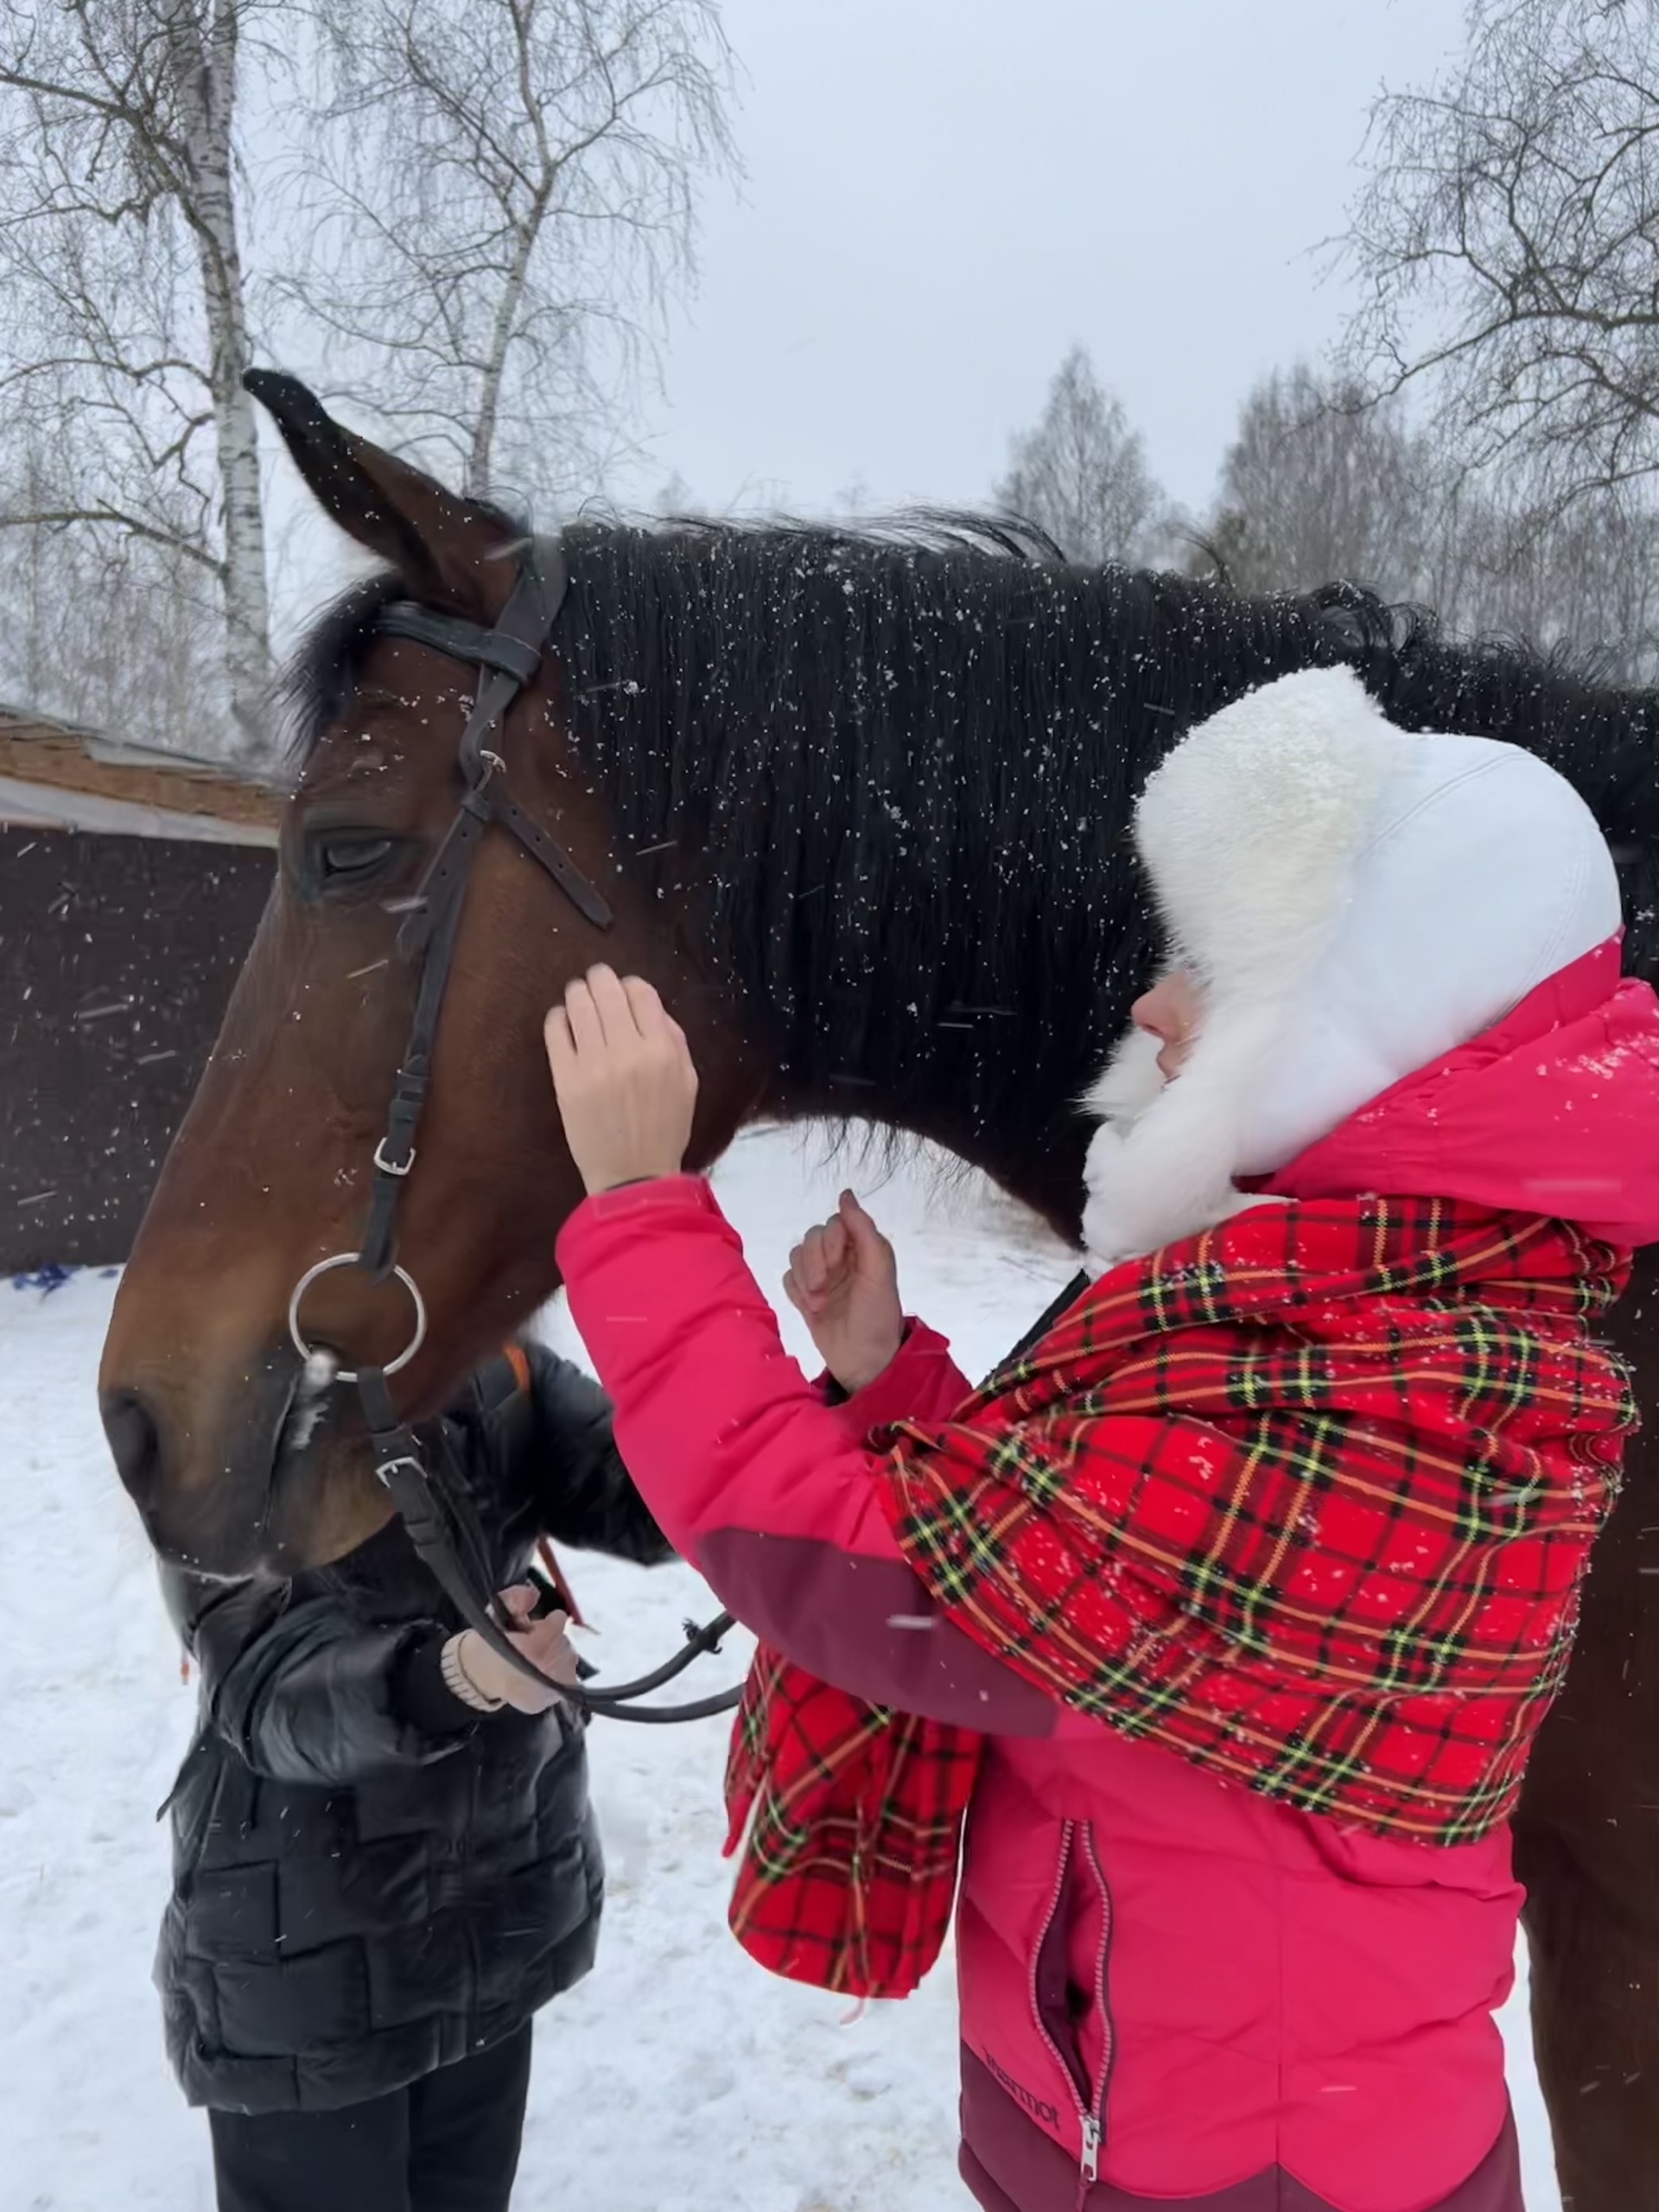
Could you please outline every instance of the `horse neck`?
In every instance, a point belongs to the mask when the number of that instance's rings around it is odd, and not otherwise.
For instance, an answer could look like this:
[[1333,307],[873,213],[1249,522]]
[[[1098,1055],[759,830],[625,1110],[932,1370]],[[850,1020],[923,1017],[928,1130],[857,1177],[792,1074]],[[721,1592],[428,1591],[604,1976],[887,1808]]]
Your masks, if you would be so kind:
[[[1392,718],[1412,728],[1497,734],[1535,748],[1579,786],[1611,840],[1635,843],[1650,874],[1659,823],[1649,763],[1652,695],[1613,693],[1505,647],[1467,649],[1344,587],[1303,599],[1244,599],[1180,577],[1123,571],[1037,570],[995,559],[907,559],[826,533],[645,533],[592,527],[571,537],[570,713],[580,753],[608,791],[618,833],[638,853],[659,896],[680,899],[682,836],[701,850],[709,949],[777,1072],[762,1111],[868,1119],[931,1139],[983,1170],[1062,1229],[1076,1230],[1088,1127],[1076,1103],[1106,1058],[1151,963],[1154,941],[1126,835],[1135,796],[1173,738],[1245,691],[1297,669],[1347,660]],[[1630,896],[1637,963],[1659,950],[1659,896]]]
[[[764,1110],[792,1117],[858,1118],[931,1141],[982,1172],[1070,1239],[1079,1233],[1084,1158],[1093,1125],[1078,1103],[1110,1053],[1155,956],[1155,928],[1128,842],[1133,798],[1175,734],[1257,683],[1334,656],[1329,641],[1293,602],[1252,602],[1249,652],[1214,619],[1215,594],[1173,578],[1154,580],[1163,591],[1151,645],[1120,659],[1107,684],[1050,703],[1050,727],[1092,731],[1092,755],[1049,802],[1061,823],[1046,818],[1039,770],[1016,789],[1006,815],[882,869],[872,864],[871,846],[886,842],[884,815],[906,810],[881,793],[846,822],[839,865],[821,894],[842,909],[876,897],[882,908],[879,940],[853,992],[829,989],[816,938],[835,915],[797,925],[803,957],[767,973],[760,988],[764,1025],[785,1039],[783,1071]],[[941,753],[938,724],[916,732],[911,749],[932,777],[961,791],[997,790],[1000,774],[987,749],[1042,747],[1043,731],[1023,728],[1015,706],[1001,725],[963,715]],[[856,761],[847,761],[845,788],[860,789]]]
[[[1079,1230],[1084,1157],[1093,1126],[1077,1103],[1104,1064],[1154,957],[1154,929],[1128,849],[1128,798],[1173,734],[1167,719],[1147,725],[1179,671],[1185,728],[1258,683],[1331,659],[1330,639],[1295,616],[1274,623],[1258,601],[1257,658],[1244,671],[1233,657],[1206,665],[1202,637],[1172,628],[1115,703],[1100,742],[1117,753],[1114,808],[1080,844],[1086,865],[1052,874],[1024,855],[1025,895],[1001,922],[1027,950],[1024,958],[990,960],[971,929],[947,933],[919,962],[869,977],[868,997],[916,1009],[898,1029],[891,1019],[872,1024],[863,1049],[791,1070],[779,1090],[785,1113],[862,1117],[931,1141],[978,1168],[1071,1239]],[[1567,777],[1593,809],[1620,861],[1628,922],[1626,968],[1659,978],[1659,816],[1650,772],[1655,694],[1606,688],[1497,649],[1470,649],[1427,631],[1394,650],[1362,655],[1357,669],[1389,716],[1408,728],[1500,736],[1537,753]],[[983,912],[992,880],[991,853],[957,850],[944,903],[963,917]],[[981,781],[982,763],[961,756],[939,772]],[[835,895],[856,895],[858,884],[843,879]],[[921,944],[901,927],[898,943]]]
[[[1058,889],[1034,905],[1027,921],[1036,954],[1025,978],[988,977],[973,944],[953,938],[932,965],[895,963],[870,979],[869,1020],[843,1043],[830,1031],[819,1051],[800,1053],[785,1068],[762,1110],[787,1118],[855,1119],[932,1143],[979,1170],[1070,1239],[1080,1230],[1083,1159],[1092,1126],[1077,1105],[1117,1037],[1152,950],[1147,918],[1125,864],[1102,882],[1099,901],[1076,900]],[[979,911],[983,886],[966,880],[946,894],[965,916]]]

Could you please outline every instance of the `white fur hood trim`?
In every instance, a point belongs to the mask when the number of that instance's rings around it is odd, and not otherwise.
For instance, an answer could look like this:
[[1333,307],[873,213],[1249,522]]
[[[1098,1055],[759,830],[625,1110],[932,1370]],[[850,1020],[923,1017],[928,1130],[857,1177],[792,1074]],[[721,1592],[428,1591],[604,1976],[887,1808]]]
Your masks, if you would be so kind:
[[1231,1182],[1243,1103],[1294,1019],[1298,1000],[1334,935],[1354,861],[1370,832],[1398,740],[1351,671],[1336,668],[1290,676],[1245,696],[1187,734],[1150,778],[1135,813],[1135,833],[1166,933],[1169,963],[1194,969],[1207,1002],[1204,1031],[1179,1082],[1166,1087],[1155,1067],[1156,1041],[1131,1030],[1084,1102],[1103,1119],[1087,1154],[1084,1242],[1100,1267],[1153,1250],[1227,1217],[1245,1204]]
[[1198,1036],[1179,1080],[1165,1086],[1155,1067],[1156,1042],[1131,1031],[1084,1103],[1102,1122],[1087,1154],[1084,1241],[1097,1268],[1160,1248],[1263,1201],[1238,1192],[1234,1174],[1270,1172],[1397,1080],[1487,1027],[1558,968],[1603,942],[1620,925],[1617,876],[1592,815],[1565,780],[1529,753],[1488,739],[1413,736],[1389,724],[1350,669],[1302,671],[1249,693],[1185,734],[1149,779],[1135,814],[1135,836],[1167,936],[1168,963],[1194,971],[1205,1008]]

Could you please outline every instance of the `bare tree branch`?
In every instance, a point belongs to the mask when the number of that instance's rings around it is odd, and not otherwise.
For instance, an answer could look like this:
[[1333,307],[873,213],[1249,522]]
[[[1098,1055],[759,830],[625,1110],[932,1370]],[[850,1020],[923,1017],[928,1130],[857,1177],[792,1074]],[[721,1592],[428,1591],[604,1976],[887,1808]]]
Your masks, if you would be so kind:
[[[238,67],[244,31],[261,0],[69,0],[13,16],[0,34],[0,277],[6,284],[9,312],[0,341],[0,448],[31,440],[30,474],[47,495],[4,502],[13,531],[32,513],[42,529],[84,528],[105,547],[112,533],[219,582],[224,680],[201,686],[197,746],[256,749],[270,660],[264,525],[253,407],[240,382],[251,355],[236,183]],[[215,696],[227,699],[232,734],[215,729]]]
[[0,507],[0,530],[42,526],[94,524],[112,525],[130,537],[159,545],[199,564],[217,579],[222,575],[222,565],[187,535],[162,530],[137,517],[106,505],[86,507],[46,508],[20,512]]
[[1465,632],[1526,638],[1539,645],[1593,657],[1621,681],[1652,681],[1659,668],[1659,518],[1621,483],[1585,488],[1563,512],[1548,485],[1522,471],[1474,470],[1443,442],[1444,425],[1414,423],[1400,396],[1370,404],[1363,386],[1297,367],[1263,380],[1245,400],[1202,543],[1237,589],[1305,590],[1339,579],[1374,590],[1387,601],[1425,603]]
[[[325,383],[355,397],[480,492],[503,482],[553,500],[589,493],[626,423],[637,372],[650,361],[671,289],[690,273],[695,186],[701,170],[733,162],[725,111],[732,74],[714,0],[41,0],[0,23],[0,566],[39,625],[23,659],[61,702],[64,667],[108,671],[111,723],[149,709],[79,620],[92,577],[118,596],[124,620],[156,622],[154,696],[194,715],[194,747],[257,747],[270,661],[265,513],[253,408],[242,386],[257,310],[276,359],[326,353]],[[238,134],[242,72],[252,61],[261,133],[257,180]],[[308,100],[276,99],[275,87],[304,81]]]
[[735,164],[725,112],[732,72],[713,0],[359,0],[330,16],[332,95],[308,152],[312,258],[287,290],[354,353],[362,403],[421,423],[425,440],[460,461],[467,489],[482,494],[503,484],[556,500],[590,493],[598,454],[617,435],[637,374],[651,360],[670,289],[691,275],[696,179]]
[[1523,462],[1558,509],[1606,486],[1644,485],[1659,473],[1659,10],[1637,0],[1472,0],[1466,54],[1442,81],[1419,90],[1386,93],[1374,109],[1366,156],[1369,175],[1339,251],[1363,288],[1346,346],[1348,365],[1377,394],[1421,382],[1433,394],[1446,432],[1472,465]]

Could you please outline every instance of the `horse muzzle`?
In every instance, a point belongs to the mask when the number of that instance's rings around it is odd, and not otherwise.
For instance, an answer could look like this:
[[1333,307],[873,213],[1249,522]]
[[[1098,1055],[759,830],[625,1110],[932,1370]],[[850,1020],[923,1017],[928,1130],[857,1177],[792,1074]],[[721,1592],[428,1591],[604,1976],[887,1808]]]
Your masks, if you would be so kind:
[[279,1343],[224,1389],[194,1389],[184,1404],[167,1385],[110,1377],[100,1393],[100,1411],[116,1467],[159,1556],[194,1572],[225,1580],[288,1573],[337,1559],[383,1526],[390,1512],[343,1394],[317,1394],[292,1347]]

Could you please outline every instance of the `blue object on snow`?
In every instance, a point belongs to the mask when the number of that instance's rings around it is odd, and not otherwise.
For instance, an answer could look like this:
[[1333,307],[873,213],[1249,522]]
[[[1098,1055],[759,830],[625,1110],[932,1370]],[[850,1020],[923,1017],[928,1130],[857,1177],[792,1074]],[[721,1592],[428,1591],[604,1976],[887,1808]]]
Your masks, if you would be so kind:
[[16,1274],[11,1279],[12,1287],[18,1290],[37,1290],[43,1297],[63,1287],[77,1271],[74,1268],[54,1263],[48,1263],[35,1272]]

